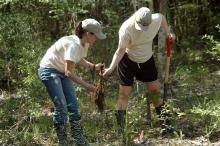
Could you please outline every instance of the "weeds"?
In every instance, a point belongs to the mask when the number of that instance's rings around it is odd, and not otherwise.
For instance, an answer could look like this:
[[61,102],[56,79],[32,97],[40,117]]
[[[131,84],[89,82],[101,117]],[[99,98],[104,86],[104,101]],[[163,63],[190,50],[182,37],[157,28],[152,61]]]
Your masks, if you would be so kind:
[[[198,64],[191,64],[177,69],[171,78],[171,86],[173,94],[173,98],[168,100],[165,112],[172,113],[169,117],[173,126],[177,129],[177,133],[163,135],[160,120],[156,115],[153,107],[151,105],[152,120],[147,119],[147,106],[144,88],[142,84],[139,85],[137,91],[137,86],[134,86],[132,95],[129,100],[127,119],[127,128],[126,133],[127,145],[132,145],[139,136],[140,132],[144,130],[144,137],[149,143],[154,144],[165,143],[171,145],[180,141],[185,144],[186,139],[194,139],[203,137],[211,140],[214,142],[219,141],[218,137],[220,129],[220,124],[219,120],[220,116],[220,98],[220,92],[217,90],[220,86],[219,81],[219,75],[217,71],[213,70],[213,73],[209,74],[209,68],[204,65]],[[26,145],[35,146],[40,145],[51,146],[56,143],[56,137],[52,125],[52,115],[51,110],[52,104],[43,88],[37,88],[40,90],[35,95],[33,91],[28,92],[24,88],[15,94],[10,94],[2,91],[0,101],[1,108],[0,111],[0,145],[16,145],[21,146]],[[90,100],[90,95],[79,87],[77,87],[77,91],[84,131],[87,138],[94,146],[105,145],[119,146],[122,145],[122,137],[118,132],[117,124],[114,113],[118,94],[118,84],[108,79],[106,87],[106,94],[105,98],[106,102],[106,108],[103,113],[99,113],[94,104]],[[72,141],[70,137],[68,138]]]

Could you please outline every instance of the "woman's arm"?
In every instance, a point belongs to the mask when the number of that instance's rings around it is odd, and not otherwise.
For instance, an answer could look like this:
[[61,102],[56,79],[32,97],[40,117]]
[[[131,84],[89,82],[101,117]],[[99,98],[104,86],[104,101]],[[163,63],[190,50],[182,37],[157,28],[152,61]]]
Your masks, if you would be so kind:
[[165,15],[162,15],[162,19],[161,26],[164,31],[166,35],[170,35],[170,33],[167,21],[165,17],[163,16]]
[[92,63],[83,58],[79,61],[79,63],[78,64],[86,68],[88,68],[92,70],[93,70],[95,64]]
[[88,61],[84,58],[82,58],[79,62],[78,64],[84,67],[88,68],[93,71],[99,70],[102,68],[100,67],[105,65],[101,63],[95,64],[94,64]]
[[125,53],[126,49],[127,48],[118,48],[115,53],[113,57],[112,61],[109,68],[106,68],[103,74],[103,76],[106,76],[111,74],[114,70],[118,64],[121,60]]
[[165,17],[165,16],[162,15],[162,19],[161,26],[164,31],[167,37],[168,35],[172,40],[174,42],[176,38],[175,34],[171,34],[169,29],[167,21]]
[[67,60],[66,59],[65,66],[65,75],[78,84],[79,84],[88,90],[92,92],[95,92],[96,91],[96,87],[93,85],[86,82],[79,77],[73,73],[74,66],[75,66],[74,62]]

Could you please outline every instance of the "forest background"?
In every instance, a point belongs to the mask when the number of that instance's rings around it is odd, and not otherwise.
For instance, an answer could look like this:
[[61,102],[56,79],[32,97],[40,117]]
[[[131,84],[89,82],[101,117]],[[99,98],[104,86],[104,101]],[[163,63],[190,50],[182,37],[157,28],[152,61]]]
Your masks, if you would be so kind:
[[[170,98],[167,103],[169,109],[173,114],[169,116],[178,133],[162,135],[160,125],[152,107],[152,111],[153,116],[151,121],[148,120],[146,114],[146,100],[144,90],[141,84],[134,84],[133,92],[129,102],[127,122],[127,145],[131,145],[138,141],[137,137],[141,130],[144,130],[144,138],[152,145],[218,145],[220,140],[220,60],[220,1],[216,0],[166,0],[162,1],[156,0],[147,1],[107,0],[0,0],[0,145],[38,146],[43,145],[55,145],[56,141],[55,133],[52,127],[52,104],[49,99],[44,86],[38,78],[37,71],[40,61],[43,55],[53,42],[65,35],[70,35],[74,32],[74,28],[80,20],[87,18],[93,18],[101,22],[104,27],[104,31],[107,35],[107,39],[96,44],[90,49],[87,59],[93,62],[103,62],[108,66],[117,47],[118,39],[118,30],[120,26],[134,11],[137,7],[144,6],[149,6],[152,11],[163,13],[166,17],[170,26],[171,31],[176,34],[177,39],[172,51],[169,84],[170,93],[169,94]],[[114,115],[115,106],[118,94],[118,82],[115,72],[111,77],[105,80],[105,90],[106,110],[102,114],[98,112],[95,105],[91,102],[89,93],[79,86],[76,87],[85,134],[89,141],[95,145],[122,145],[121,137],[117,133],[117,126]],[[89,70],[78,67],[76,73],[88,81],[95,84],[99,78],[98,75],[92,75]],[[161,62],[157,57],[158,52],[157,37],[154,41],[154,46],[155,58],[159,67]]]

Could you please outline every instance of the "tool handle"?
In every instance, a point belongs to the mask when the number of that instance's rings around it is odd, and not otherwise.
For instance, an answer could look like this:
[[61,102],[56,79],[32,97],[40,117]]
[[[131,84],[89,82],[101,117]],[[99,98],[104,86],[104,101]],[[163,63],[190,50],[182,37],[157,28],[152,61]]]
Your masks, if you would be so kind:
[[169,82],[168,81],[169,75],[170,59],[171,54],[172,42],[172,36],[168,35],[166,37],[166,46],[167,52],[166,59],[165,74],[165,83]]
[[167,56],[166,60],[165,73],[165,83],[169,82],[168,81],[169,75],[170,61],[170,57]]
[[171,52],[172,44],[172,35],[167,35],[166,38],[166,51],[167,49],[166,59],[165,74],[164,89],[164,94],[163,101],[165,102],[167,99],[168,81],[169,77],[170,61]]

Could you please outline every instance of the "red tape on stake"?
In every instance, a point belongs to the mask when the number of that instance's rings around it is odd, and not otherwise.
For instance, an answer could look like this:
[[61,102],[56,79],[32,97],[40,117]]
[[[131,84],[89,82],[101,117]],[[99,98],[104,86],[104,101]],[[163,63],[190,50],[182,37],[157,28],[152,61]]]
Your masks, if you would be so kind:
[[171,53],[172,43],[172,38],[169,36],[167,36],[166,39],[166,45],[167,53],[167,57],[170,57]]

